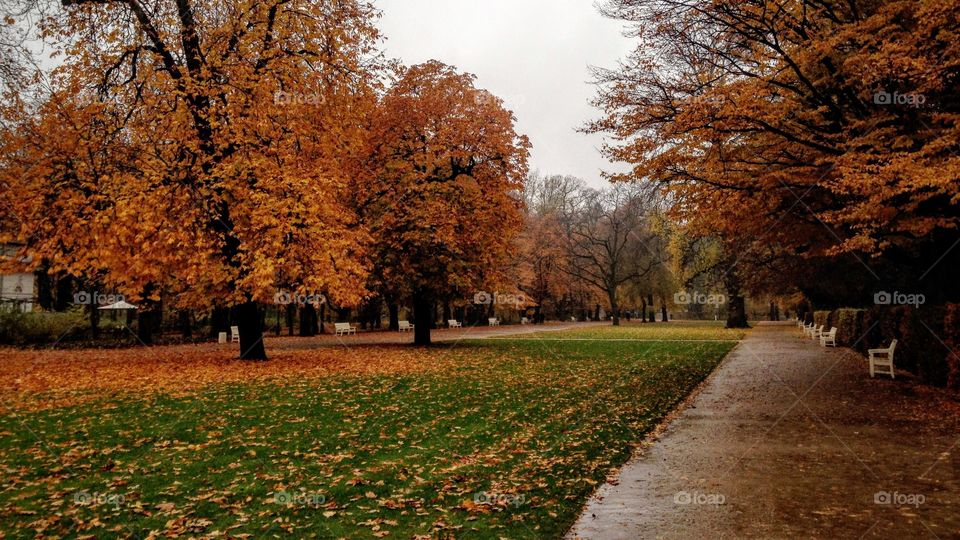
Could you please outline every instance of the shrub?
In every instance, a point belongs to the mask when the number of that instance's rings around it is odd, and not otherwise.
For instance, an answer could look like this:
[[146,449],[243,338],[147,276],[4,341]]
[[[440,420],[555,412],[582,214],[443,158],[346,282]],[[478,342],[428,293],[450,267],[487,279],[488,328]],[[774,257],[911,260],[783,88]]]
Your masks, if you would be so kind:
[[53,343],[59,340],[67,339],[83,333],[85,328],[84,315],[78,312],[54,313],[39,312],[25,313],[16,311],[0,310],[0,344],[16,345],[21,346]]
[[827,311],[815,311],[813,321],[816,327],[818,327],[822,325],[827,326],[829,331],[830,317],[831,312]]
[[866,329],[863,326],[865,310],[855,309],[840,309],[835,312],[835,321],[832,325],[838,328],[837,339],[838,345],[848,347],[858,345]]
[[948,304],[944,306],[943,337],[945,344],[949,349],[947,353],[945,362],[947,367],[947,387],[953,390],[960,391],[960,304]]

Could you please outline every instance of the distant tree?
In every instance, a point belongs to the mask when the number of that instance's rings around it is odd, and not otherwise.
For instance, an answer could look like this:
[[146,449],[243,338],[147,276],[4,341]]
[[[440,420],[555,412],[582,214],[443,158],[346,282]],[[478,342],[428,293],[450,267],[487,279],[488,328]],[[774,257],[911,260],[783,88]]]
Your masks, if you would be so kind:
[[387,297],[407,293],[411,294],[415,319],[415,344],[430,344],[435,301],[472,294],[503,278],[504,262],[522,226],[522,188],[527,169],[529,141],[515,131],[513,114],[504,107],[501,100],[474,86],[474,78],[437,61],[407,68],[383,98],[371,122],[365,174],[359,176],[354,189],[359,213],[373,238],[372,258]]
[[603,190],[582,189],[564,210],[563,219],[564,245],[571,275],[595,287],[606,295],[615,327],[620,325],[620,289],[626,284],[649,275],[665,260],[665,242],[652,226],[656,210],[656,192],[646,185],[616,184]]

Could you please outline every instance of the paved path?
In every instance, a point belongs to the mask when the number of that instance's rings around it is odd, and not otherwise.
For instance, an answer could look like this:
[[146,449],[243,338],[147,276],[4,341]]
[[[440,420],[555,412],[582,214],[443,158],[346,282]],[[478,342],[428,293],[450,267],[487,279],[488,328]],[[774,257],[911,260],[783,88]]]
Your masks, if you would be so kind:
[[943,393],[905,380],[869,380],[865,360],[847,349],[825,350],[800,336],[794,326],[766,324],[754,329],[660,436],[623,469],[616,484],[601,487],[568,537],[590,539],[680,538],[960,538],[960,404]]

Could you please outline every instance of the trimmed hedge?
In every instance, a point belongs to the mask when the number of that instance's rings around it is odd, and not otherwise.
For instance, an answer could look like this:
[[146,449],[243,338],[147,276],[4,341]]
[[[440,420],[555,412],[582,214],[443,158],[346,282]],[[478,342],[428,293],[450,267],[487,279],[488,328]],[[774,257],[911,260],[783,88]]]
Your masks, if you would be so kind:
[[960,390],[960,304],[948,304],[943,306],[879,306],[868,309],[841,309],[830,312],[820,311],[814,313],[814,324],[838,328],[837,340],[839,345],[853,348],[865,355],[869,349],[887,347],[894,338],[899,341],[894,363],[898,369],[903,369],[915,374],[926,383]]
[[74,334],[82,334],[85,329],[85,318],[83,314],[77,312],[55,313],[35,312],[25,313],[7,310],[0,310],[0,344],[23,346],[30,345],[48,344],[59,340],[72,338]]

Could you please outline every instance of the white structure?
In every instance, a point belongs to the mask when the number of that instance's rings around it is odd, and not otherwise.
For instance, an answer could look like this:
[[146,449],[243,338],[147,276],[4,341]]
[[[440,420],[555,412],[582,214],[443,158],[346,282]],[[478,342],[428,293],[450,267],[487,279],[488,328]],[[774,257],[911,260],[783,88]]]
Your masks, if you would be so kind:
[[357,331],[356,327],[352,327],[350,323],[335,323],[335,333],[337,336],[350,335],[356,335]]
[[898,342],[895,338],[888,349],[872,349],[868,350],[869,358],[870,375],[872,379],[877,373],[888,374],[895,380],[894,355]]
[[399,332],[414,331],[415,325],[410,324],[408,320],[398,321],[398,328]]
[[[20,311],[27,312],[33,311],[36,297],[35,292],[35,277],[33,273],[24,272],[22,273],[0,274],[0,307],[20,309]],[[8,260],[14,257],[19,247],[11,244],[2,244],[0,248],[0,259]]]

